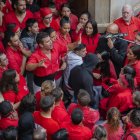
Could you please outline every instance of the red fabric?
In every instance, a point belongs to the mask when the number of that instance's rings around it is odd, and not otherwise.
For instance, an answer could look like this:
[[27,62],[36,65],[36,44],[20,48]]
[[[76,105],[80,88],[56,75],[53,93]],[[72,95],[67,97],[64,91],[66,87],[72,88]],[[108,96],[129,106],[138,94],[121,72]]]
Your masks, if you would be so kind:
[[0,52],[6,53],[5,52],[5,51],[2,41],[0,41]]
[[14,11],[13,10],[11,3],[9,1],[11,0],[6,0],[6,3],[2,10],[3,13],[6,14]]
[[67,123],[63,123],[62,125],[62,128],[66,128],[69,133],[69,140],[91,140],[92,136],[91,130],[83,125],[82,124],[80,125],[75,125],[71,122]]
[[[60,28],[58,23],[53,19],[52,20],[51,24],[50,22],[50,27],[51,27],[56,31],[60,30],[58,29]],[[48,27],[49,26],[46,26],[43,22],[42,20],[40,23],[39,21],[39,27],[40,31]]]
[[136,18],[137,17],[132,17],[132,18],[129,25],[127,25],[125,21],[124,21],[122,17],[118,19],[113,22],[116,23],[119,27],[119,31],[122,33],[126,33],[129,35],[124,37],[124,38],[129,40],[134,41],[135,39],[135,35],[139,30],[140,32],[140,19]]
[[42,77],[55,73],[57,70],[58,72],[59,66],[59,56],[64,53],[67,49],[66,47],[60,47],[60,45],[56,44],[54,44],[54,46],[51,52],[51,60],[49,59],[48,58],[40,49],[39,47],[33,54],[32,54],[27,63],[29,64],[41,62],[39,61],[45,58],[46,58],[45,65],[48,67],[46,68],[42,67],[38,67],[35,71],[34,69],[34,74],[37,76]]
[[18,125],[18,118],[17,120],[15,119],[5,118],[1,118],[0,121],[0,130],[3,130],[10,126],[13,126],[17,127]]
[[33,18],[33,14],[28,10],[26,12],[26,16],[24,18],[22,22],[20,22],[17,18],[15,14],[15,12],[11,12],[4,16],[3,21],[3,27],[4,31],[5,31],[8,24],[13,23],[17,24],[20,28],[22,31],[24,29],[26,25],[26,21],[30,18]]
[[61,125],[63,121],[64,122],[69,122],[70,121],[70,117],[65,108],[61,107],[61,103],[60,105],[55,106],[52,112],[52,118],[56,121],[57,121],[59,125]]
[[43,18],[48,15],[51,14],[52,14],[52,12],[50,8],[46,7],[45,8],[41,8],[40,11],[41,17],[43,17]]
[[17,95],[16,98],[16,102],[18,102],[22,100],[24,96],[26,96],[29,92],[26,82],[25,78],[21,75],[20,76],[20,80],[18,86],[18,90],[19,90]]
[[75,41],[79,41],[79,37],[81,33],[82,34],[83,33],[83,29],[79,29],[81,30],[77,33],[76,34],[76,30],[72,31],[71,36],[73,43]]
[[[69,18],[70,20],[71,30],[75,30],[77,26],[78,22],[78,17],[76,15],[72,14],[71,13]],[[61,17],[58,17],[56,20],[57,23],[60,24]]]
[[99,120],[100,116],[100,115],[98,111],[93,109],[89,107],[83,107],[77,104],[73,103],[71,103],[68,109],[68,112],[71,116],[72,111],[76,108],[80,108],[83,112],[84,113],[84,117],[83,124],[87,127],[91,129],[93,128],[95,123]]
[[82,35],[82,43],[86,45],[87,53],[94,53],[97,47],[100,35],[100,34],[97,33],[97,34],[92,37],[90,37],[85,34]]
[[35,111],[33,115],[34,115],[35,124],[36,123],[40,125],[44,128],[46,129],[47,133],[47,140],[53,140],[51,138],[52,134],[54,134],[57,130],[61,129],[60,128],[57,122],[51,118],[47,118],[43,117],[39,111]]
[[107,140],[121,140],[122,137],[124,133],[124,131],[121,125],[121,123],[117,131],[113,131],[113,133],[110,129],[110,125],[106,123],[103,125],[107,131],[108,136],[107,134]]
[[21,67],[22,63],[23,55],[20,50],[16,49],[14,50],[12,47],[8,46],[6,50],[6,53],[8,60],[9,63],[8,66],[10,69],[15,69],[19,74],[21,71]]
[[37,111],[40,110],[40,105],[41,95],[41,91],[39,91],[35,94],[36,102],[36,109]]
[[54,0],[56,7],[56,8],[59,12],[61,10],[61,6],[65,3],[68,3],[68,0]]
[[102,99],[100,102],[100,108],[104,110],[105,111],[109,110],[112,107],[116,107],[118,108],[120,112],[124,112],[128,110],[129,109],[133,108],[132,93],[132,91],[128,88],[124,88],[119,85],[119,83],[115,84],[111,87],[108,90],[108,91],[110,94],[111,95],[107,98]]
[[138,140],[140,139],[140,127],[135,127],[137,128],[131,128],[127,131],[125,135],[124,140],[134,140],[134,138],[130,135],[128,134],[132,133],[136,135]]

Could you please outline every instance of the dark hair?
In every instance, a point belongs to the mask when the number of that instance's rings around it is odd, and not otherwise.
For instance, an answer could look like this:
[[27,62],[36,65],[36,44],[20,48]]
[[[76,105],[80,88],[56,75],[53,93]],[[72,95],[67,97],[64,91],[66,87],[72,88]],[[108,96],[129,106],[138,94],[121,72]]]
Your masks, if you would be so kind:
[[135,91],[134,93],[133,91],[133,95],[134,103],[138,106],[140,106],[140,91]]
[[77,108],[73,110],[71,115],[71,119],[73,123],[77,125],[81,123],[83,119],[83,113],[81,109]]
[[130,114],[130,119],[133,124],[137,127],[140,127],[140,109],[134,109]]
[[33,18],[29,18],[26,22],[26,30],[29,31],[29,27],[32,27],[36,22],[37,24],[37,20]]
[[115,107],[113,107],[109,109],[107,113],[107,122],[109,125],[109,132],[113,132],[118,130],[120,125],[120,113],[118,109]]
[[130,88],[131,88],[134,92],[136,88],[134,82],[134,78],[136,74],[136,72],[134,68],[128,65],[124,67],[123,70],[123,74],[125,74],[125,77],[128,82]]
[[16,23],[9,23],[6,28],[6,31],[14,31],[12,30],[16,27]]
[[39,44],[43,43],[43,39],[47,37],[49,37],[49,35],[45,32],[41,32],[39,33],[38,33],[36,38],[36,42]]
[[82,89],[80,89],[78,93],[78,98],[77,96],[78,100],[78,103],[82,106],[88,106],[91,101],[90,95],[89,94],[86,90]]
[[[33,140],[45,140],[47,135],[46,130],[41,127],[38,127],[38,128],[34,130],[33,135]],[[44,130],[45,130],[45,131],[44,132]]]
[[60,26],[62,27],[64,24],[69,23],[70,23],[70,21],[68,17],[64,16],[60,21]]
[[102,138],[106,138],[107,137],[107,133],[105,128],[101,125],[99,125],[95,128],[94,135],[93,137],[97,139],[97,140],[101,140]]
[[30,112],[34,112],[35,111],[36,99],[34,95],[30,93],[28,94],[22,99],[18,110],[20,115],[27,111]]
[[9,30],[8,30],[4,33],[5,35],[4,36],[3,43],[6,48],[8,44],[11,40],[11,38],[13,38],[16,34],[13,32]]
[[82,44],[78,44],[74,49],[73,51],[79,51],[86,48],[86,45]]
[[89,21],[91,19],[91,15],[89,11],[83,11],[80,15],[80,17],[85,14],[86,15],[87,15]]
[[66,7],[70,9],[71,9],[69,3],[65,3],[61,5],[60,10],[61,12],[63,8]]
[[44,29],[43,32],[45,32],[50,36],[51,33],[55,31],[52,27],[48,27]]
[[93,30],[93,32],[91,36],[93,36],[97,34],[98,32],[97,22],[95,20],[89,19],[85,26],[84,33],[85,35],[86,33],[86,27],[89,22],[92,26]]
[[52,1],[50,1],[48,5],[49,8],[56,8],[56,6],[54,2]]
[[61,128],[63,129],[60,129],[52,135],[52,140],[68,140],[68,136],[69,136],[68,132],[65,128]]
[[3,136],[4,140],[17,140],[18,132],[16,127],[11,126],[7,128],[3,131]]
[[12,104],[8,101],[5,100],[1,102],[0,105],[0,115],[3,117],[8,117],[13,110],[13,108]]
[[57,87],[56,88],[52,90],[51,95],[55,98],[55,102],[56,102],[60,101],[62,96],[63,96],[63,92],[61,88]]
[[3,93],[9,90],[13,90],[17,95],[18,92],[18,88],[17,84],[15,80],[16,76],[16,71],[12,69],[7,69],[9,70],[4,71],[0,82],[0,91]]
[[49,109],[53,106],[54,102],[54,97],[50,95],[48,96],[46,96],[41,99],[40,104],[41,109],[45,112],[49,111]]
[[134,45],[129,48],[131,49],[133,53],[136,57],[137,60],[140,60],[140,45]]
[[[12,2],[12,7],[15,11],[15,5],[18,6],[20,0],[11,0]],[[26,2],[26,0],[21,0],[24,1]]]

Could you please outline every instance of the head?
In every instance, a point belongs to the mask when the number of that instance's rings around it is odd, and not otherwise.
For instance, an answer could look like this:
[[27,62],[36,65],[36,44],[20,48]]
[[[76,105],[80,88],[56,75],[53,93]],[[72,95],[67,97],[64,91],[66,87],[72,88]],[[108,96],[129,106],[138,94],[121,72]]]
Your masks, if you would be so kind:
[[8,61],[7,57],[4,53],[0,52],[0,66],[3,67],[7,67],[8,65]]
[[132,124],[136,127],[140,127],[140,109],[134,109],[130,114],[130,120]]
[[99,59],[96,54],[89,53],[84,57],[82,67],[85,67],[92,71],[94,70],[99,62]]
[[43,82],[41,86],[41,96],[45,96],[50,95],[52,91],[55,87],[54,82],[50,80],[47,80]]
[[135,43],[139,45],[140,45],[140,32],[138,32],[137,34],[136,32],[135,39]]
[[70,21],[68,17],[63,17],[60,21],[60,30],[63,35],[65,35],[69,33],[70,29]]
[[68,132],[65,128],[61,128],[63,129],[60,129],[52,135],[52,140],[68,140],[68,136],[69,136]]
[[113,107],[109,109],[107,113],[107,117],[105,118],[107,118],[107,122],[109,125],[109,131],[117,131],[120,125],[120,114],[119,110],[115,107]]
[[70,17],[71,12],[70,5],[68,3],[64,3],[61,7],[60,12],[61,10],[61,15],[62,17],[67,16],[65,17]]
[[122,11],[122,17],[124,21],[129,23],[131,19],[131,18],[133,15],[133,11],[131,5],[126,4],[126,5],[123,6]]
[[79,23],[80,23],[84,26],[85,26],[89,19],[90,21],[91,17],[91,16],[89,12],[88,11],[84,11],[80,16],[79,19]]
[[46,130],[42,127],[38,127],[38,128],[34,130],[33,135],[33,140],[46,140],[47,135]]
[[19,114],[22,114],[27,111],[30,112],[34,112],[35,111],[36,99],[34,95],[30,93],[25,96],[24,97],[21,101],[20,105],[19,106],[19,112],[18,110]]
[[133,92],[133,103],[138,107],[140,107],[140,91],[137,91]]
[[14,111],[13,108],[12,104],[8,101],[4,100],[6,101],[2,101],[0,104],[0,114],[2,118],[6,118],[11,115],[12,112]]
[[17,128],[13,126],[11,126],[7,128],[3,131],[3,136],[4,140],[17,140],[18,134]]
[[52,22],[52,12],[50,8],[44,7],[46,8],[42,8],[40,9],[40,13],[44,23],[48,25]]
[[78,93],[78,98],[77,96],[78,100],[78,103],[82,106],[88,106],[91,101],[90,95],[89,94],[86,90],[80,89]]
[[131,61],[140,60],[140,46],[138,45],[135,45],[131,46],[128,50],[127,55],[127,59]]
[[85,57],[87,52],[86,50],[86,46],[83,44],[78,44],[76,48],[74,48],[73,52],[77,54],[78,56]]
[[17,24],[16,26],[16,23],[11,23],[7,25],[7,29],[6,32],[10,32],[8,31],[13,32],[17,35],[18,35],[19,38],[21,34],[21,32],[20,28]]
[[21,15],[25,13],[26,11],[26,1],[24,0],[12,0],[12,6],[16,13],[21,14]]
[[94,20],[90,19],[90,21],[89,19],[85,26],[85,30],[84,28],[85,31],[83,31],[87,34],[85,35],[92,36],[93,36],[98,33],[98,31],[97,22]]
[[53,28],[49,27],[46,28],[42,31],[45,32],[50,36],[50,37],[53,43],[56,39],[58,37],[56,36],[56,32]]
[[106,30],[106,34],[117,34],[119,32],[119,28],[117,24],[113,23],[109,25],[108,25]]
[[38,34],[36,38],[36,40],[39,45],[41,49],[45,50],[49,50],[53,49],[53,45],[50,37],[47,33],[43,32],[42,32],[38,33]]
[[40,102],[40,106],[42,111],[47,113],[48,112],[52,111],[54,107],[55,100],[53,96],[49,95],[50,96],[46,96],[42,98]]
[[55,99],[55,103],[62,101],[63,97],[63,93],[64,94],[61,88],[57,87],[54,89],[53,89],[51,94]]
[[110,59],[110,55],[109,52],[105,51],[102,52],[98,54],[97,55],[100,61],[101,62],[108,61]]
[[10,90],[14,90],[15,93],[18,93],[18,88],[17,83],[18,83],[20,79],[19,80],[19,75],[16,71],[12,69],[7,69],[9,70],[4,71],[0,82],[0,88],[2,93],[7,91]]
[[48,6],[52,12],[53,17],[54,16],[58,16],[58,12],[56,8],[56,6],[54,2],[49,2],[49,5]]
[[73,110],[71,115],[71,119],[73,124],[78,125],[82,122],[83,118],[83,113],[81,109],[77,108]]
[[31,4],[29,5],[33,4],[34,0],[26,0],[26,4]]
[[93,137],[98,140],[107,140],[107,132],[105,128],[101,125],[98,125],[95,129]]
[[39,31],[38,23],[37,20],[36,20],[32,18],[31,18],[27,20],[26,23],[26,28],[27,32],[34,34],[37,34]]

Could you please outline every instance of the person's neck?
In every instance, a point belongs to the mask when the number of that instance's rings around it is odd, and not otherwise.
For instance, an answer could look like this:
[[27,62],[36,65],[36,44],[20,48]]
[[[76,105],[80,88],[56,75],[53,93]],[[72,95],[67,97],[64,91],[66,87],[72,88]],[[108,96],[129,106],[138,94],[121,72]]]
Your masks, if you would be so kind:
[[42,111],[41,113],[41,117],[42,116],[46,118],[51,118],[51,111],[45,112]]
[[60,105],[60,101],[56,101],[58,102],[55,102],[55,106],[59,106]]
[[134,64],[136,61],[136,59],[132,59],[134,60],[129,60],[129,64]]
[[51,50],[43,49],[42,48],[42,52],[45,54],[50,54],[51,52]]
[[22,16],[26,14],[26,12],[22,13],[20,13],[16,10],[15,9],[15,13],[17,17],[18,17]]

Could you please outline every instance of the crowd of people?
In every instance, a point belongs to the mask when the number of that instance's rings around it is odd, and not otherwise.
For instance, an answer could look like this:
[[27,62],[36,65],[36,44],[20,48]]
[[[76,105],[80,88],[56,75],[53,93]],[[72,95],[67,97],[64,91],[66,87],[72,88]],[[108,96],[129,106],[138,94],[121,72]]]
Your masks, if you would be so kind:
[[88,11],[83,11],[78,17],[71,12],[70,4],[71,0],[0,0],[0,140],[140,140],[140,21],[139,16],[134,17],[132,7],[127,4],[122,7],[122,16],[108,25],[104,34],[98,33],[98,23],[93,19]]

